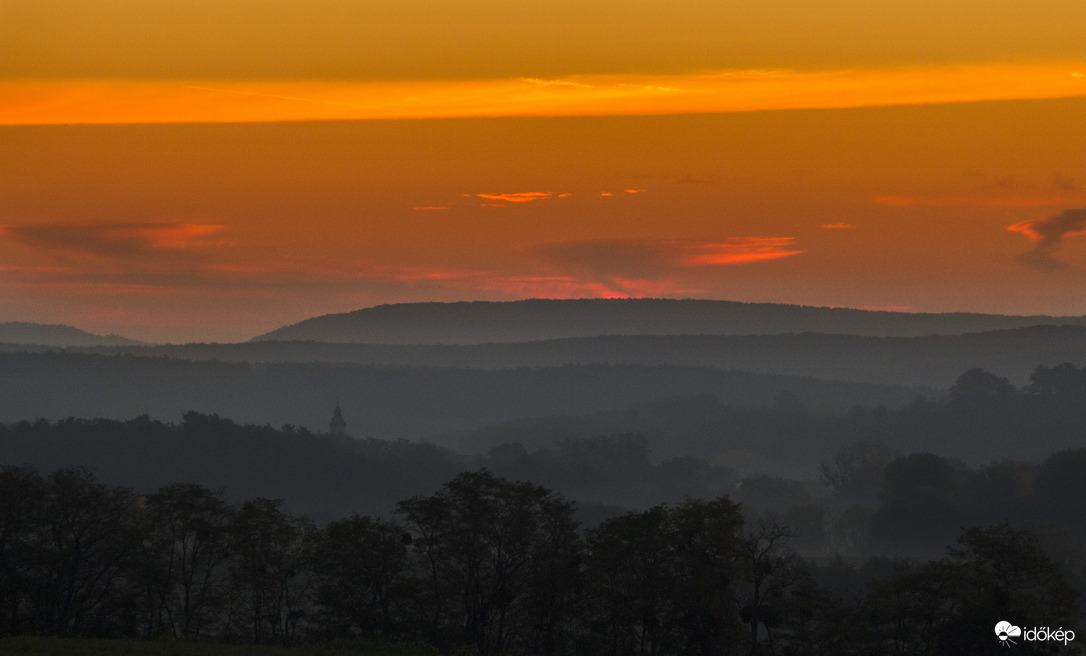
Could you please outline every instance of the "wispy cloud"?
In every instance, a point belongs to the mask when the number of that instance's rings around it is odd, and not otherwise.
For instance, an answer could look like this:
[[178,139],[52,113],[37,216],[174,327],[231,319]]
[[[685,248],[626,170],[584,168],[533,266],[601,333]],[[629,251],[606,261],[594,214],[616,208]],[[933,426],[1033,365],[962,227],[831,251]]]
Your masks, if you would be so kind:
[[0,226],[0,238],[43,249],[71,253],[81,253],[123,258],[132,258],[152,254],[197,252],[202,250],[231,245],[226,241],[211,238],[225,228],[220,225],[173,223],[53,223],[23,226]]
[[152,297],[175,296],[195,296],[200,293],[189,285],[178,284],[172,285],[113,282],[102,282],[56,279],[43,279],[45,280],[24,281],[8,285],[16,288],[21,287],[40,291],[65,292],[98,297]]
[[627,276],[663,274],[691,268],[737,265],[798,255],[804,251],[795,248],[795,239],[788,237],[736,237],[717,242],[704,242],[693,240],[672,240],[668,239],[646,240],[625,239],[558,242],[535,247],[534,253],[548,260],[578,265],[600,271]]
[[873,200],[876,204],[903,207],[1049,207],[1057,205],[1064,205],[1075,198],[1067,194],[1038,194],[1034,195],[961,195],[942,197],[933,197],[922,195],[876,195]]
[[1079,191],[1080,189],[1074,178],[1056,172],[1052,177],[1053,184],[1059,189],[1065,191]]
[[521,81],[527,84],[535,86],[548,87],[557,86],[572,87],[582,89],[593,89],[594,85],[582,82],[577,82],[570,79],[551,79],[529,78],[520,78]]
[[874,196],[873,201],[877,204],[886,206],[909,207],[938,208],[967,207],[1010,208],[1047,207],[1064,205],[1075,200],[1076,196],[1065,194],[1041,194],[1037,195],[985,195],[963,196],[918,196],[886,195]]
[[677,182],[680,184],[707,185],[712,184],[712,181],[707,179],[696,176],[692,174],[685,174],[678,178]]
[[591,280],[616,293],[630,295],[652,292],[660,294],[699,293],[688,281],[693,272],[708,268],[744,265],[794,256],[803,253],[796,247],[794,238],[768,237],[742,237],[713,242],[662,239],[652,240],[621,239],[573,241],[544,244],[531,249],[530,254],[556,271],[583,280]]
[[855,227],[853,224],[841,222],[842,223],[823,224],[819,226],[823,229],[834,230],[845,230],[854,229]]
[[101,296],[160,296],[192,294],[212,288],[219,282],[214,267],[233,244],[221,238],[225,226],[193,223],[60,223],[0,226],[0,247],[5,256],[19,263],[0,267],[5,287],[48,290],[66,293],[83,293]]
[[1014,224],[1007,227],[1008,231],[1021,233],[1034,243],[1034,248],[1019,256],[1021,262],[1039,268],[1052,268],[1065,266],[1065,264],[1055,259],[1054,255],[1068,237],[1086,235],[1086,208],[1066,210],[1058,215]]
[[0,265],[0,273],[63,273],[71,270],[67,267],[43,266]]
[[710,242],[691,240],[590,240],[541,244],[521,252],[515,261],[485,269],[451,266],[410,265],[372,260],[328,262],[285,261],[252,265],[225,263],[213,267],[218,273],[249,284],[265,284],[283,288],[295,288],[302,285],[347,289],[355,285],[388,284],[400,289],[460,289],[470,293],[512,298],[534,296],[555,298],[657,296],[701,293],[705,291],[693,280],[699,273],[715,267],[738,266],[801,254],[792,238],[766,237],[743,237]]
[[695,245],[691,244],[676,244],[676,251],[685,250],[688,254],[679,258],[678,265],[685,267],[727,266],[777,259],[801,254],[805,251],[795,248],[795,238],[748,237],[744,238],[732,238],[725,242]]
[[1079,73],[1086,65],[1082,60],[1023,64],[1002,63],[816,71],[772,70],[729,70],[677,75],[582,75],[548,79],[523,78],[427,82],[421,81],[371,82],[335,81],[72,81],[11,80],[0,82],[0,124],[243,122],[400,119],[523,116],[647,115],[836,108],[1086,96],[1086,79]]

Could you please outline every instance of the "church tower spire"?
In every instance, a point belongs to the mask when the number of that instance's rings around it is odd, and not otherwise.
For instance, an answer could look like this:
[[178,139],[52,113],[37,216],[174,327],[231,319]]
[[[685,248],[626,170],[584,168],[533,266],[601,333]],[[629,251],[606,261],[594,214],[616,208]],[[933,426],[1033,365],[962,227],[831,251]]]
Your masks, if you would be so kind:
[[342,414],[338,397],[337,396],[337,401],[329,427],[330,433],[334,436],[341,437],[346,435],[346,425]]

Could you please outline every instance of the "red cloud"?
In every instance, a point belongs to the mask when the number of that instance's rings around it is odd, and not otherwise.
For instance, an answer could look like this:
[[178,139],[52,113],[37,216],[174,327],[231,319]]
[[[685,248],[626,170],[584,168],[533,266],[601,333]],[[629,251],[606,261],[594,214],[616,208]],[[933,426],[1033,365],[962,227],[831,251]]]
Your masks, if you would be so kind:
[[581,280],[594,281],[613,293],[627,295],[658,295],[699,292],[684,283],[693,271],[710,267],[733,266],[794,256],[804,252],[795,247],[795,239],[788,237],[744,237],[712,242],[688,240],[598,240],[552,243],[535,247],[530,252],[554,272],[574,276]]
[[734,238],[722,243],[695,245],[685,245],[690,254],[680,259],[679,264],[687,267],[720,266],[743,264],[792,256],[804,252],[793,248],[794,238],[749,237],[751,238]]
[[1019,232],[1043,248],[1055,248],[1064,237],[1086,235],[1086,209],[1078,209],[1076,210],[1067,210],[1056,216],[1017,223],[1007,227],[1007,231]]
[[516,193],[486,193],[476,194],[477,197],[483,198],[489,200],[513,203],[523,203],[550,198],[556,195],[552,192],[518,192]]

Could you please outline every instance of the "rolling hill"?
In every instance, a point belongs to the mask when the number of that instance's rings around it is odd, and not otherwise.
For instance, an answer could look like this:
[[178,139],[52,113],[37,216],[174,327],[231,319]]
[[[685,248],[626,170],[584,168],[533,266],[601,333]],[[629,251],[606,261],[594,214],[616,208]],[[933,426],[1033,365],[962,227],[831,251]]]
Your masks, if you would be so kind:
[[748,335],[813,332],[873,336],[916,336],[938,334],[949,335],[1043,325],[1086,325],[1086,317],[1014,316],[961,313],[937,314],[907,313],[789,305],[706,300],[634,299],[591,299],[569,300],[532,299],[520,301],[498,302],[419,303],[382,305],[347,313],[315,317],[254,337],[254,341],[309,341],[384,344],[479,344],[495,342],[517,342],[608,335]]
[[956,335],[931,335],[919,337],[879,337],[814,333],[759,335],[641,335],[568,338],[530,342],[459,345],[427,344],[406,345],[260,341],[235,344],[195,344],[127,347],[96,347],[77,350],[101,354],[125,354],[178,359],[244,362],[347,363],[386,366],[404,366],[491,370],[495,369],[599,364],[692,366],[825,379],[928,386],[945,389],[964,371],[980,367],[1023,385],[1038,365],[1052,366],[1064,362],[1086,364],[1086,326],[1062,326],[1041,326]]

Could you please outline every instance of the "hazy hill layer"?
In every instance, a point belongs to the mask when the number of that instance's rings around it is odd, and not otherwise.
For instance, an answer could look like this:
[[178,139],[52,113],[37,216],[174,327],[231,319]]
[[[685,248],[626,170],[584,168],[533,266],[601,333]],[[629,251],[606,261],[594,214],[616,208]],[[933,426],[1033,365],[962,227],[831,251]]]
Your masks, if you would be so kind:
[[99,353],[127,353],[146,356],[238,362],[332,362],[395,366],[420,366],[479,369],[547,367],[569,364],[625,364],[693,366],[864,382],[948,387],[963,371],[980,367],[1023,385],[1036,366],[1069,362],[1086,365],[1086,326],[1037,326],[1026,328],[958,335],[933,335],[921,337],[872,337],[830,334],[627,336],[571,338],[519,343],[497,343],[474,345],[405,345],[259,341],[237,344],[199,344],[129,347],[101,347],[83,350]]
[[20,322],[1,322],[0,327],[0,343],[36,345],[63,347],[106,346],[111,345],[136,345],[142,343],[113,334],[103,336],[93,334],[67,325]]
[[743,335],[812,332],[878,336],[913,336],[988,331],[1039,325],[1073,324],[1086,326],[1086,317],[1012,316],[961,313],[941,314],[916,314],[774,304],[703,300],[637,299],[602,299],[556,300],[534,299],[509,302],[417,303],[376,306],[348,313],[319,316],[258,336],[254,340],[297,340],[384,344],[479,344],[493,342],[516,342],[607,335]]
[[590,413],[674,395],[709,393],[735,405],[769,405],[777,394],[786,390],[813,407],[847,408],[853,405],[903,405],[919,393],[933,393],[927,388],[820,381],[816,379],[744,373],[701,367],[629,365],[574,365],[558,367],[491,370],[323,364],[259,364],[52,352],[0,354],[0,421],[41,418],[96,417],[123,419],[145,414],[172,422],[189,410],[232,417],[243,422],[274,425],[291,424],[326,430],[336,399],[340,398],[350,434],[361,437],[421,439],[524,417]]
[[[487,466],[500,475],[515,475],[517,467],[509,458],[462,455],[424,443],[338,438],[297,429],[281,430],[265,426],[239,425],[225,418],[188,412],[181,422],[161,423],[141,416],[128,421],[81,419],[0,425],[0,465],[31,466],[45,473],[62,468],[87,467],[101,480],[147,493],[169,483],[194,482],[224,493],[235,501],[256,497],[285,499],[287,507],[319,519],[334,519],[354,513],[377,513],[388,516],[397,501],[431,493],[461,471]],[[558,446],[537,461],[531,479],[540,484],[553,484],[580,503],[646,507],[663,502],[677,502],[688,496],[712,498],[726,492],[735,482],[734,472],[693,459],[654,464],[643,438],[627,434]]]

